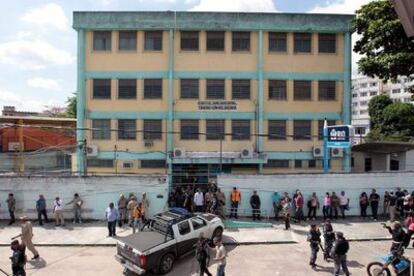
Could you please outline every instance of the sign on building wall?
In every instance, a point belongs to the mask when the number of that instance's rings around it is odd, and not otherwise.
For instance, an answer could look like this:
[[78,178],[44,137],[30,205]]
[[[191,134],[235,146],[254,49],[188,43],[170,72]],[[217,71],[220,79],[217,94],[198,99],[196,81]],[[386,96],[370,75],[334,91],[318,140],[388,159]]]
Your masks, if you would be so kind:
[[205,111],[214,110],[222,110],[226,111],[233,110],[237,110],[237,105],[236,101],[199,101],[198,104],[198,109],[201,110]]
[[328,148],[349,148],[352,144],[353,128],[352,126],[344,125],[340,125],[336,126],[328,126],[328,139],[327,144]]

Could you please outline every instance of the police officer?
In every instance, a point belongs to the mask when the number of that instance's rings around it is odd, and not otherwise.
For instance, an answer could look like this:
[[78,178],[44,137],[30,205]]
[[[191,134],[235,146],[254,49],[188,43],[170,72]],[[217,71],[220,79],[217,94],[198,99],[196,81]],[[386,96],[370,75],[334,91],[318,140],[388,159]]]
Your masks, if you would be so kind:
[[310,230],[307,237],[307,241],[310,242],[311,254],[310,258],[310,262],[309,264],[311,265],[312,269],[315,269],[316,268],[316,264],[317,254],[319,250],[319,245],[321,241],[321,237],[320,239],[321,234],[316,224],[311,224],[310,226]]
[[384,222],[383,227],[387,229],[392,236],[392,244],[390,250],[391,252],[400,249],[404,241],[405,237],[405,233],[403,229],[401,224],[399,222],[395,222],[394,224],[393,222],[393,227],[387,226]]
[[25,267],[26,262],[25,249],[24,245],[19,244],[19,240],[15,240],[11,242],[11,249],[13,252],[11,257],[10,257],[12,264],[12,270],[13,276],[25,276],[26,274],[24,267]]
[[330,219],[326,219],[324,224],[323,225],[324,246],[324,257],[325,261],[328,261],[328,258],[331,258],[330,253],[332,249],[333,244],[335,240],[335,235]]
[[201,232],[199,236],[199,239],[196,248],[196,258],[199,263],[200,271],[200,276],[202,276],[205,274],[209,275],[207,276],[212,276],[208,269],[208,265],[210,258],[208,250],[208,240],[205,238],[203,233]]
[[350,275],[349,271],[347,267],[346,254],[348,252],[349,248],[349,244],[347,240],[344,237],[342,232],[336,232],[336,238],[331,254],[334,260],[334,274],[335,276],[339,276],[340,271],[342,266],[342,269],[345,275],[348,276]]

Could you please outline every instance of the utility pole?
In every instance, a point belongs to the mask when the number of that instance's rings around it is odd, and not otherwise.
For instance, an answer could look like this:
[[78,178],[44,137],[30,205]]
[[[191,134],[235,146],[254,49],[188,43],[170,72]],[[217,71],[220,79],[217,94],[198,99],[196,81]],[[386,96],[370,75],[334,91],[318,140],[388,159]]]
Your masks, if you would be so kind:
[[325,118],[324,122],[323,133],[323,173],[326,174],[329,172],[329,151],[327,143],[328,143],[328,126],[326,118]]

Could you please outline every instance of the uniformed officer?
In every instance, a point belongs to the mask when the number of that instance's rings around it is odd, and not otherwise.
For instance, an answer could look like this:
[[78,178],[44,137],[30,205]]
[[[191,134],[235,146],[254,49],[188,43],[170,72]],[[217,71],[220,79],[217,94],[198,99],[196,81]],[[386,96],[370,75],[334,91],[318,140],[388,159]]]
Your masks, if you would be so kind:
[[342,266],[342,269],[345,275],[348,276],[350,275],[349,271],[347,267],[346,254],[348,252],[349,248],[349,244],[347,240],[344,237],[342,232],[336,232],[336,238],[331,254],[334,260],[334,264],[335,268],[334,273],[335,276],[339,276],[340,271]]
[[333,244],[335,240],[335,235],[330,219],[326,219],[324,224],[323,225],[324,245],[324,258],[327,262],[328,260],[329,257],[330,259],[330,253],[332,249]]
[[311,265],[312,269],[315,269],[316,268],[316,264],[317,254],[319,250],[319,245],[321,241],[321,237],[320,239],[321,234],[316,224],[311,224],[310,226],[310,230],[307,237],[307,241],[310,242],[311,254],[310,258],[310,262],[309,264]]
[[21,237],[22,244],[33,253],[34,257],[33,255],[32,261],[39,258],[39,254],[37,250],[35,248],[32,241],[33,235],[33,230],[31,222],[30,222],[26,216],[24,216],[20,218],[22,224],[21,229],[21,234],[18,235],[12,238],[12,240],[17,239],[15,238]]

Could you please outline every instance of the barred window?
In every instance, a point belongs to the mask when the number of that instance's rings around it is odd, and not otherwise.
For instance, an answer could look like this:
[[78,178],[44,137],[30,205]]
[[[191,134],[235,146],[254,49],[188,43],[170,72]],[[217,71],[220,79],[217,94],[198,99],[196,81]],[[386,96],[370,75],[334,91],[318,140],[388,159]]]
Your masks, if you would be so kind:
[[311,51],[311,46],[312,34],[308,33],[295,33],[294,36],[294,52],[297,53],[310,53]]
[[309,120],[295,120],[294,123],[294,140],[311,140],[311,121]]
[[268,139],[271,140],[285,140],[286,138],[286,121],[284,120],[269,120],[268,123]]
[[162,138],[162,120],[144,120],[143,123],[144,123],[143,130],[143,139],[146,140],[161,140]]
[[181,79],[180,82],[180,95],[181,99],[198,99],[199,97],[199,80],[197,79]]
[[336,99],[336,82],[334,81],[319,81],[318,86],[319,86],[318,93],[319,97],[319,101],[335,101]]
[[207,32],[207,51],[224,51],[225,49],[225,32],[215,31],[209,31],[211,32]]
[[206,139],[209,140],[219,140],[224,139],[225,125],[225,120],[206,120]]
[[199,121],[197,120],[181,120],[180,125],[181,123],[181,140],[198,140],[199,138]]
[[155,51],[161,51],[162,49],[162,40],[163,32],[161,31],[146,31],[145,34],[144,50]]
[[162,99],[162,79],[144,79],[144,99]]
[[270,168],[289,168],[289,160],[282,160],[272,159],[268,159],[267,164],[264,165],[265,167]]
[[296,168],[302,168],[302,162],[303,164],[302,160],[296,160],[294,161],[295,167]]
[[250,120],[233,120],[232,123],[232,140],[250,140]]
[[136,120],[130,119],[122,119],[118,120],[118,139],[121,140],[135,140],[136,138]]
[[250,80],[232,80],[232,99],[250,99]]
[[319,53],[335,53],[336,51],[336,34],[320,34],[322,33],[318,34],[318,38],[319,44],[318,42]]
[[232,35],[232,51],[250,51],[250,32],[233,32]]
[[312,159],[313,160],[308,160],[308,168],[316,168],[316,160]]
[[136,79],[119,79],[118,82],[118,98],[121,99],[135,99],[136,97]]
[[285,80],[269,80],[269,99],[274,100],[287,100],[287,81]]
[[93,99],[111,99],[111,80],[109,79],[94,79],[93,82]]
[[311,100],[311,81],[294,81],[294,100]]
[[93,34],[93,49],[96,51],[111,51],[111,32],[109,31],[94,31]]
[[88,167],[95,167],[106,168],[110,168],[114,167],[114,160],[106,159],[89,158],[88,157],[87,162]]
[[209,79],[211,80],[207,80],[207,99],[225,99],[225,81],[222,79]]
[[119,34],[119,50],[136,50],[137,48],[137,32],[135,31],[120,31]]
[[285,33],[283,33],[269,32],[269,52],[287,52],[287,34]]
[[93,120],[92,121],[92,129],[93,127],[92,134],[92,139],[97,140],[110,140],[111,138],[111,120],[109,119],[95,119]]
[[141,165],[141,168],[165,168],[166,166],[166,160],[162,159],[163,160],[142,160],[140,161]]
[[199,50],[199,32],[195,31],[182,31],[181,34],[181,50],[188,51],[195,51]]
[[[319,120],[318,123],[318,138],[319,140],[323,140],[323,132],[324,124],[324,120]],[[332,126],[336,124],[336,121],[334,120],[327,120],[327,122],[328,126]]]

